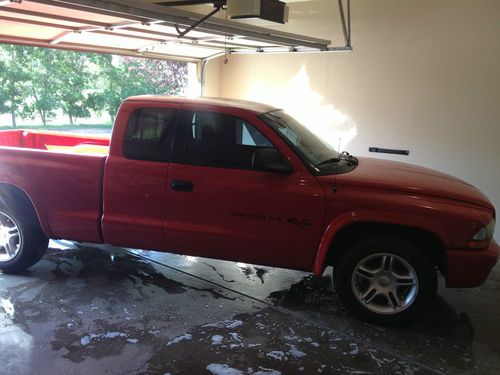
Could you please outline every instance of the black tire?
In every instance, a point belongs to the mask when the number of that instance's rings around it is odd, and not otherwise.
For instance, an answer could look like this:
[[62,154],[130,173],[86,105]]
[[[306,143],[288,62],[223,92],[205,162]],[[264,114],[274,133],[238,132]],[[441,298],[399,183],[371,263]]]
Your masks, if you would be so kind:
[[[0,262],[0,270],[4,273],[17,273],[25,270],[36,263],[43,257],[47,250],[49,240],[42,231],[39,223],[38,218],[31,205],[24,197],[17,197],[16,201],[6,197],[2,197],[2,204],[0,204],[0,219],[9,226],[14,225],[17,227],[19,235],[17,240],[19,245],[16,248],[16,255],[9,259]],[[0,246],[0,253],[7,254],[5,247]]]
[[[423,251],[413,244],[402,239],[389,237],[379,237],[361,240],[348,247],[338,265],[334,266],[333,277],[335,289],[345,307],[355,316],[365,321],[380,325],[400,325],[407,324],[419,317],[429,308],[435,298],[437,287],[437,273],[435,267]],[[407,277],[397,278],[402,274],[401,270],[408,270]],[[402,286],[397,283],[409,283]]]

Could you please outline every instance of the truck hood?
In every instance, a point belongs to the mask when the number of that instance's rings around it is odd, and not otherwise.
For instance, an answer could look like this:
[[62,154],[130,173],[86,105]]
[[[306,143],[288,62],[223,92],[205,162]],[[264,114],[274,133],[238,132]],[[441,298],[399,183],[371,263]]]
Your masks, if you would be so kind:
[[[445,198],[475,204],[493,210],[493,206],[489,199],[478,189],[472,185],[464,181],[441,172],[426,168],[404,163],[365,157],[360,157],[358,167],[348,173],[337,176],[337,185],[352,185],[362,187],[398,191],[420,195],[425,195]],[[326,182],[334,184],[334,176],[322,176],[321,179],[326,178]]]

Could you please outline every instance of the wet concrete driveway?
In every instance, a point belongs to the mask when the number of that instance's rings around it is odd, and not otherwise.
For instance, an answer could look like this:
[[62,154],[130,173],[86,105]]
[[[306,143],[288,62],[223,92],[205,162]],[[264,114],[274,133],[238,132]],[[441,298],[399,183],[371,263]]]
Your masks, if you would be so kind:
[[407,328],[386,328],[367,325],[349,316],[340,305],[327,277],[316,279],[304,273],[250,265],[143,251],[93,247],[62,242],[51,242],[51,248],[43,260],[22,275],[0,275],[0,374],[260,374],[500,374],[500,329],[497,323],[500,312],[500,271],[498,267],[481,288],[462,290],[439,289],[439,297],[427,316]]

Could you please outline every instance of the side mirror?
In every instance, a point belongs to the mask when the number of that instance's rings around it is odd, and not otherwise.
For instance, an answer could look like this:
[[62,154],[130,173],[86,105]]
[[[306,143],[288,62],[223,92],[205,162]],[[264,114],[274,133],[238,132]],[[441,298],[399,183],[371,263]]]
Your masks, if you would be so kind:
[[280,174],[289,174],[293,172],[293,168],[289,163],[276,149],[272,148],[261,148],[254,151],[252,159],[252,165],[253,169],[257,170],[262,171],[272,172]]

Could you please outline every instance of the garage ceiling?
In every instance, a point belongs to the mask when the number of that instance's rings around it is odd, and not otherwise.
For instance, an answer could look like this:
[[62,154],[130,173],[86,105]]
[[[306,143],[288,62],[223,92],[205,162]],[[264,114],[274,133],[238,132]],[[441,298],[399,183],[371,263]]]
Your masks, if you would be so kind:
[[[181,37],[179,34],[196,24],[206,15],[187,11],[178,7],[160,5],[145,1],[83,0],[0,0],[0,43],[6,43],[138,56],[198,61],[221,55],[227,51],[231,53],[286,52],[308,52],[350,50],[350,43],[342,47],[332,47],[329,40],[310,37],[255,26],[240,22],[211,17]],[[214,8],[207,7],[207,15]]]

